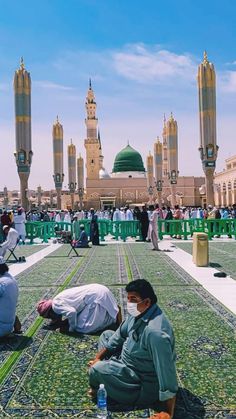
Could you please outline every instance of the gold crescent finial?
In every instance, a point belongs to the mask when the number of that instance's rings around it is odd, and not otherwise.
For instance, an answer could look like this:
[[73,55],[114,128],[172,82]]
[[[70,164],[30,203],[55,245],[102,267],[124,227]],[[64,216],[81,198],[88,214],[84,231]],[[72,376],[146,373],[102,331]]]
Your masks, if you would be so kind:
[[203,58],[203,62],[204,64],[208,63],[208,59],[206,49],[204,52]]
[[164,112],[164,119],[163,117],[164,123],[165,126],[166,124],[166,116]]
[[20,66],[21,70],[24,70],[25,68],[23,56],[22,55],[20,62]]
[[57,114],[56,121],[57,125],[59,122],[59,118]]

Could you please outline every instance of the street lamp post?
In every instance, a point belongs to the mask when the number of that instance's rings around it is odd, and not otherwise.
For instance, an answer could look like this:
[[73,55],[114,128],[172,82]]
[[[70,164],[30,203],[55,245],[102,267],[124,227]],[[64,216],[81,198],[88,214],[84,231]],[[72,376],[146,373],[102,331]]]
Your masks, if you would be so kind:
[[163,205],[162,204],[162,196],[163,184],[163,180],[159,180],[155,182],[155,184],[157,192],[157,197],[159,198],[157,198],[159,206]]
[[148,189],[149,199],[149,203],[152,204],[153,204],[153,198],[154,190],[153,186],[149,186]]
[[80,210],[82,210],[83,204],[84,188],[80,187],[78,190],[79,202]]

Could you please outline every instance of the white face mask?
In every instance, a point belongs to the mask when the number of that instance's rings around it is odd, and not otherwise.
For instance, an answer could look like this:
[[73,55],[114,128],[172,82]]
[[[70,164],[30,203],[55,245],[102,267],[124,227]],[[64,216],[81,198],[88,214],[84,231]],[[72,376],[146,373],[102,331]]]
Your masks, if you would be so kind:
[[143,300],[138,303],[127,302],[127,310],[128,312],[131,316],[136,317],[140,315],[142,313],[137,309],[137,305],[141,303]]

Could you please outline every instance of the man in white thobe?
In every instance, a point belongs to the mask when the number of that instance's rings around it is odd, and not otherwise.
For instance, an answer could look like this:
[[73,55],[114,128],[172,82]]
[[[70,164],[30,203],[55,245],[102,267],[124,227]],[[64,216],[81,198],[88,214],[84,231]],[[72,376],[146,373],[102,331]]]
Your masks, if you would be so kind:
[[69,212],[67,211],[66,210],[64,218],[64,222],[69,223],[71,223],[71,216]]
[[14,249],[15,245],[16,246],[18,239],[18,232],[13,228],[7,225],[3,226],[3,231],[6,236],[7,236],[5,241],[0,245],[0,256],[4,257],[5,254],[8,249]]
[[69,332],[90,333],[94,333],[104,329],[111,324],[115,324],[119,317],[119,309],[116,301],[113,295],[109,289],[103,285],[97,284],[90,284],[82,286],[66,289],[60,293],[51,300],[46,300],[39,302],[37,309],[40,315],[45,318],[49,318],[58,322],[58,326],[60,326],[60,322],[64,316],[68,321]]
[[18,297],[18,286],[17,282],[13,276],[8,272],[8,267],[5,262],[3,258],[4,257],[0,257],[0,338],[4,337],[10,334],[14,331],[20,333],[21,325],[17,316],[16,315],[16,309]]
[[117,207],[113,214],[113,221],[120,221],[121,219],[120,211]]
[[23,244],[25,244],[26,233],[25,222],[26,221],[25,212],[21,209],[20,209],[16,212],[18,213],[14,215],[14,223],[15,229],[18,233],[19,240],[20,239],[21,239]]
[[55,218],[55,222],[61,222],[61,218],[59,210],[56,214]]
[[160,250],[158,246],[158,229],[157,222],[160,217],[159,216],[159,205],[157,204],[155,205],[155,209],[153,212],[151,216],[151,220],[150,220],[152,228],[151,233],[151,239],[153,246],[153,250],[159,251]]
[[129,208],[128,206],[125,212],[125,217],[126,221],[132,221],[133,219],[133,214],[132,212]]

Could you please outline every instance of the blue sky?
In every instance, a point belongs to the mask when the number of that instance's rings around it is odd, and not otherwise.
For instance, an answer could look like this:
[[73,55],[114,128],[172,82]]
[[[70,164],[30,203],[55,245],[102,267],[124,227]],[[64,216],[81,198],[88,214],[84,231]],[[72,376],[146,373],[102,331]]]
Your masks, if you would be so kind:
[[222,170],[225,158],[236,153],[235,143],[236,121],[235,115],[236,107],[236,2],[232,0],[219,1],[169,0],[46,0],[36,1],[0,0],[0,140],[1,144],[0,163],[1,170],[0,191],[6,184],[10,189],[18,187],[19,183],[13,155],[15,144],[14,121],[14,101],[12,83],[14,72],[18,66],[20,57],[24,56],[25,64],[32,77],[32,142],[34,154],[29,184],[33,189],[40,184],[45,189],[53,187],[52,174],[52,126],[57,114],[64,128],[64,171],[67,176],[66,147],[72,137],[78,153],[84,154],[83,142],[86,135],[84,120],[85,116],[84,104],[90,76],[98,105],[97,112],[102,141],[105,167],[110,171],[116,154],[129,140],[131,145],[141,152],[144,162],[149,151],[153,149],[154,139],[162,133],[163,114],[173,112],[179,127],[179,169],[181,175],[201,175],[202,171],[198,152],[199,136],[198,105],[196,79],[197,67],[202,58],[203,50],[207,50],[209,59],[214,63],[217,74],[217,118],[219,154],[217,171]]

